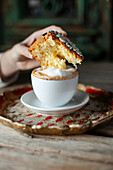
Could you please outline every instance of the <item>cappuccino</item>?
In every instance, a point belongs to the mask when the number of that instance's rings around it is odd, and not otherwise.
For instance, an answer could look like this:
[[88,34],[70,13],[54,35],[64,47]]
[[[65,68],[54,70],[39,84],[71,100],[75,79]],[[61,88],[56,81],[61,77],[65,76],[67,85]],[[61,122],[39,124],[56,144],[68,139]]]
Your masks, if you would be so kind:
[[71,67],[67,67],[67,69],[61,70],[57,68],[53,68],[45,69],[44,70],[40,67],[41,68],[37,68],[32,71],[32,73],[35,77],[46,80],[63,80],[72,79],[78,75],[78,71]]

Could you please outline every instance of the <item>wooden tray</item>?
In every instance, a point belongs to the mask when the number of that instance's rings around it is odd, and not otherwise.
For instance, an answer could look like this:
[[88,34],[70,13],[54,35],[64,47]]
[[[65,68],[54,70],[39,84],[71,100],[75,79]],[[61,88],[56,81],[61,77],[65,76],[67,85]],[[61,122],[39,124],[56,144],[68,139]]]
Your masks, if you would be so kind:
[[33,89],[30,87],[26,87],[19,89],[4,92],[0,97],[0,122],[5,125],[25,133],[34,134],[64,135],[69,134],[82,134],[97,127],[106,123],[112,119],[113,115],[113,93],[109,92],[89,86],[84,86],[86,85],[79,84],[77,88],[86,92],[90,94],[90,99],[88,103],[81,109],[77,111],[72,114],[64,116],[54,116],[42,115],[35,111],[26,107],[20,102],[20,98],[22,94],[31,90]]

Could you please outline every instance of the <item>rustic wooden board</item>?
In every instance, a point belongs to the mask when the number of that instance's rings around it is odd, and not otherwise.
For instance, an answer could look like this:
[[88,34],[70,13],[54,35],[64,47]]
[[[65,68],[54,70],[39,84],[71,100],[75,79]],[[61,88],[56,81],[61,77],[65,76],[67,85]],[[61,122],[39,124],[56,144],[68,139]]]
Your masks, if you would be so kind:
[[76,169],[80,170],[84,169],[91,170],[98,170],[96,169],[103,170],[112,170],[113,168],[113,139],[108,137],[102,137],[89,135],[85,134],[86,135],[70,136],[44,136],[38,135],[37,138],[33,138],[29,136],[23,135],[20,133],[10,128],[0,125],[0,169],[6,170],[7,169],[18,170],[22,169],[23,170],[48,169],[46,170],[55,169],[53,170],[62,169]]

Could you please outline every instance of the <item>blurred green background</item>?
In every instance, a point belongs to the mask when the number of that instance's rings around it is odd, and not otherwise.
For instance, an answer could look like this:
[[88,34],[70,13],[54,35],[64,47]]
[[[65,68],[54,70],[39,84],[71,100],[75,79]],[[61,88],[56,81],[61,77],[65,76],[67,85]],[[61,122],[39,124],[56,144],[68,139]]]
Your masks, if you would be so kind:
[[1,52],[11,47],[11,46],[27,37],[31,33],[44,27],[51,25],[56,25],[60,26],[65,30],[66,30],[68,34],[68,38],[70,38],[80,49],[84,55],[87,60],[92,61],[113,61],[113,51],[112,53],[113,46],[112,42],[113,38],[112,28],[113,28],[113,0],[0,0],[0,52]]

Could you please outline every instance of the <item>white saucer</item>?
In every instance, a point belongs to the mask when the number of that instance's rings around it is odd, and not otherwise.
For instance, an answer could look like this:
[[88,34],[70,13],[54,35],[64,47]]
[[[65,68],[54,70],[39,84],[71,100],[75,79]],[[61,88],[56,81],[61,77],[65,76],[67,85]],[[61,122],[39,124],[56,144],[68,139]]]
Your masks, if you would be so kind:
[[30,91],[26,93],[21,96],[21,102],[27,107],[31,109],[35,109],[37,111],[42,114],[52,115],[56,116],[60,115],[60,116],[69,114],[79,109],[85,105],[89,100],[89,98],[88,94],[82,91],[78,90],[76,92],[74,96],[70,102],[63,106],[57,107],[50,107],[45,105],[41,103],[35,95],[33,90],[31,91]]

